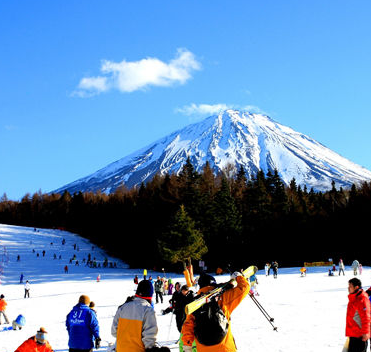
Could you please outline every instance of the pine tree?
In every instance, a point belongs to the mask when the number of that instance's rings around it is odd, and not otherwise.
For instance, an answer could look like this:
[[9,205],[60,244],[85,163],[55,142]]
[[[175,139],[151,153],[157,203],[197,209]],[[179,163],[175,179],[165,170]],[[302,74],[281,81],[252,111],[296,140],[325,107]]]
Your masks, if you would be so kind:
[[171,263],[183,262],[184,264],[188,259],[189,263],[193,259],[199,260],[208,250],[201,232],[195,227],[195,223],[188,214],[183,205],[181,205],[174,218],[173,221],[169,227],[169,230],[162,235],[161,239],[158,240],[158,248],[163,257],[163,259]]

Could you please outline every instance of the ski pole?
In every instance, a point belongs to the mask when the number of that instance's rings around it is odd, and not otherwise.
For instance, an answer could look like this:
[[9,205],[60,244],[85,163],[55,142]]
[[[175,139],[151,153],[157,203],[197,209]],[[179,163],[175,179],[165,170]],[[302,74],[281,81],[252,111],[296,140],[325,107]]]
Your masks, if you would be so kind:
[[170,322],[169,326],[168,335],[167,339],[169,340],[171,327],[172,323],[173,315],[174,315],[174,311],[172,311],[171,318],[170,317]]
[[274,318],[270,317],[270,316],[258,301],[254,296],[250,294],[250,297],[255,304],[261,312],[263,315],[271,325],[272,326],[274,331],[278,331],[278,328],[273,324],[274,320]]

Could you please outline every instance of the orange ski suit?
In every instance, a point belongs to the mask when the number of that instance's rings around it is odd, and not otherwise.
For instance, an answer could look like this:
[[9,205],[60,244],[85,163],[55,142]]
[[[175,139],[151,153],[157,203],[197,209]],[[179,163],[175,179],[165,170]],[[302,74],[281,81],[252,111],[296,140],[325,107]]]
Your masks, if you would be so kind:
[[33,337],[31,337],[18,347],[15,352],[53,352],[53,350],[49,343],[47,341],[45,344],[41,344],[37,343],[36,338],[34,335]]
[[[196,340],[197,352],[233,352],[237,351],[235,343],[231,331],[231,324],[229,324],[228,331],[221,343],[211,346],[207,346],[200,344],[194,334],[195,317],[191,314],[189,314],[184,323],[182,329],[182,340],[185,345],[192,346],[193,341]],[[232,312],[246,296],[249,293],[250,285],[246,279],[242,276],[237,276],[236,280],[237,282],[237,286],[224,292],[218,302],[229,322]],[[214,287],[207,286],[199,290],[198,294],[211,291]]]
[[5,300],[4,299],[0,299],[0,311],[5,311],[7,304]]

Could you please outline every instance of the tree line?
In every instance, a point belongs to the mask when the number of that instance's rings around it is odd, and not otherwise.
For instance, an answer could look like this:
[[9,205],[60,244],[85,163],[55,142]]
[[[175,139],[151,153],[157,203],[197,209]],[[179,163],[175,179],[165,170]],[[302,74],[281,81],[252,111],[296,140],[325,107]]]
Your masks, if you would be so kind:
[[242,166],[234,177],[225,172],[215,175],[208,162],[201,172],[196,172],[189,159],[179,174],[156,175],[151,181],[136,188],[127,189],[123,186],[111,194],[97,193],[82,193],[44,194],[39,192],[32,195],[27,194],[19,201],[8,200],[5,194],[0,200],[0,223],[47,228],[62,228],[83,236],[134,267],[170,267],[174,270],[181,269],[180,262],[190,259],[203,259],[210,270],[217,267],[228,268],[244,268],[252,264],[262,267],[266,262],[277,260],[281,266],[300,266],[304,262],[343,259],[347,265],[357,258],[364,265],[369,264],[368,249],[363,243],[363,237],[367,235],[371,213],[371,183],[365,182],[346,190],[337,188],[334,181],[327,192],[316,192],[298,184],[294,179],[286,187],[276,170],[266,172],[260,171],[249,181]]

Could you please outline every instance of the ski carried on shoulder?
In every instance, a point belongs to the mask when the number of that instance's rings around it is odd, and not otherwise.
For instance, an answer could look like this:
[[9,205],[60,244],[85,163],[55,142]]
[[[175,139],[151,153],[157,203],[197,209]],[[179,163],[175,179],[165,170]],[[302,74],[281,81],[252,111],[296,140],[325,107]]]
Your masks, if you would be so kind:
[[[213,290],[190,303],[185,307],[185,312],[187,315],[192,313],[204,305],[204,304],[209,302],[211,298],[216,296],[220,294],[227,286],[235,281],[234,279],[229,281],[223,285],[214,289]],[[255,266],[250,266],[242,272],[242,275],[247,279],[255,274],[258,270],[259,269]]]

